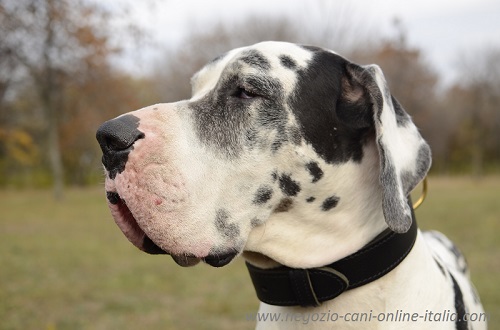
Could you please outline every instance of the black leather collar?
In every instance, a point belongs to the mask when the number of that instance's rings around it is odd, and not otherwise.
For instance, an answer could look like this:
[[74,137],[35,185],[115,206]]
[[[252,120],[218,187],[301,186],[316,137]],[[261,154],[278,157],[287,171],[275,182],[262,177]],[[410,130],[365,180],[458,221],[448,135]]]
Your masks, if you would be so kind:
[[296,269],[283,266],[270,269],[262,269],[250,264],[246,263],[259,300],[268,304],[282,306],[319,306],[322,302],[333,299],[345,291],[372,282],[388,273],[398,265],[408,255],[414,244],[417,234],[417,224],[412,210],[412,224],[408,232],[401,234],[394,233],[388,229],[380,234],[372,241],[357,252],[331,264],[322,267],[306,269]]

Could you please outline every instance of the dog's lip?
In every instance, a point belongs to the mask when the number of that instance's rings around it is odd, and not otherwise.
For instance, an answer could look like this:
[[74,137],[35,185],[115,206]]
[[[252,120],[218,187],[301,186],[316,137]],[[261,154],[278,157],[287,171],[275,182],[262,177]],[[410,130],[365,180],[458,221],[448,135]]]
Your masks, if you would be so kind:
[[205,257],[201,258],[196,257],[192,255],[171,255],[174,261],[179,265],[183,267],[188,267],[193,266],[197,264],[202,261],[209,265],[213,267],[220,267],[224,266],[228,264],[237,256],[238,252],[230,252],[226,253],[209,255]]
[[216,267],[220,267],[224,266],[228,264],[237,256],[238,252],[234,251],[226,252],[228,253],[210,255],[208,256],[203,258],[203,261],[211,266]]
[[170,254],[158,246],[155,242],[150,239],[140,227],[132,214],[125,201],[121,198],[117,192],[107,191],[106,194],[111,212],[115,222],[129,241],[142,251],[151,254]]
[[121,199],[117,192],[107,191],[106,194],[106,196],[108,200],[111,204],[115,205],[119,203]]
[[180,266],[184,267],[188,267],[193,266],[197,264],[201,261],[201,259],[193,256],[187,255],[171,255],[172,259]]
[[183,267],[189,267],[197,264],[202,261],[211,266],[216,267],[221,267],[228,264],[238,255],[238,251],[231,250],[227,252],[210,254],[204,257],[199,257],[189,254],[175,255],[164,250],[160,247],[152,240],[146,234],[140,227],[125,202],[116,191],[107,191],[106,194],[113,217],[116,223],[130,242],[143,251],[149,254],[170,254],[173,260],[179,265]]

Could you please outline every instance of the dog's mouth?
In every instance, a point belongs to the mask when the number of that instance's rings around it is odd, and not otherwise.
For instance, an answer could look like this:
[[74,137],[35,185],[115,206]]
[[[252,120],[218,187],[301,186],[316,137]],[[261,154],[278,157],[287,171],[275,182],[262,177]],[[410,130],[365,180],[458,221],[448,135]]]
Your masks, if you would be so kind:
[[116,223],[130,242],[146,253],[155,255],[160,254],[169,254],[176,263],[183,267],[189,267],[198,264],[201,260],[214,267],[221,267],[226,265],[234,259],[238,253],[237,251],[232,251],[220,254],[210,254],[204,257],[197,257],[191,254],[175,255],[166,251],[156,244],[141,228],[128,207],[125,201],[121,198],[117,192],[106,192],[109,207]]

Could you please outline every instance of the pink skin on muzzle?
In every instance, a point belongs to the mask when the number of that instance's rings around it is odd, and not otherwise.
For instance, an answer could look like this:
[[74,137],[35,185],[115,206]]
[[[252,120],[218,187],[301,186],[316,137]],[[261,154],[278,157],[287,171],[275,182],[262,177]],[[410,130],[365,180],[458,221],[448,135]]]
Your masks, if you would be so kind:
[[[174,142],[178,140],[178,119],[173,111],[163,110],[159,111],[153,110],[154,106],[130,113],[140,119],[138,130],[144,133],[145,137],[135,142],[122,172],[117,174],[114,180],[107,177],[105,183],[106,192],[117,193],[120,198],[114,203],[107,202],[116,223],[130,242],[140,249],[147,252],[144,246],[146,236],[164,251],[172,255],[177,262],[183,265],[191,265],[208,255],[213,243],[202,235],[198,240],[185,239],[195,233],[199,233],[199,223],[190,219],[189,208],[189,195],[184,176],[176,162],[182,153]],[[166,111],[170,112],[169,117],[165,118]]]

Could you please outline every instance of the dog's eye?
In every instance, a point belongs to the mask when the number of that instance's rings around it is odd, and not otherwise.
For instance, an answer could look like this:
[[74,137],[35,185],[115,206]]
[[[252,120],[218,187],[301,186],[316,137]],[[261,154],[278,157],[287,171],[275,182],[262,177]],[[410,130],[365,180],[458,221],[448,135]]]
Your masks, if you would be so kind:
[[243,88],[239,87],[234,96],[241,99],[251,99],[257,97],[258,95]]

